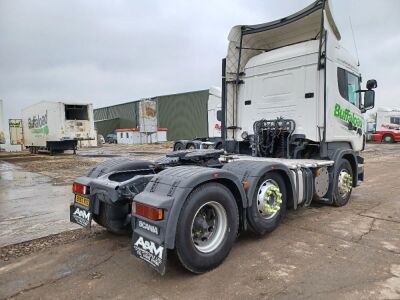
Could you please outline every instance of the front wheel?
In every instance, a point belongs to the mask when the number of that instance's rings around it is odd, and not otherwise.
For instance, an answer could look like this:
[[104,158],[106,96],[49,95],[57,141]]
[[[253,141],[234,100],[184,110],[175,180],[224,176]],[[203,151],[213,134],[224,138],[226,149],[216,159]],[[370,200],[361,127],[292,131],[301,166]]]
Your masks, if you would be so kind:
[[337,179],[336,188],[333,195],[333,204],[338,207],[343,206],[347,204],[350,198],[352,190],[353,184],[353,174],[351,166],[348,160],[342,158],[339,163],[339,167],[336,175]]
[[238,232],[239,222],[238,208],[235,199],[229,189],[222,185],[217,183],[208,183],[195,189],[189,196],[184,205],[180,214],[176,236],[176,251],[183,266],[190,271],[194,273],[203,273],[211,270],[220,265],[230,252]]

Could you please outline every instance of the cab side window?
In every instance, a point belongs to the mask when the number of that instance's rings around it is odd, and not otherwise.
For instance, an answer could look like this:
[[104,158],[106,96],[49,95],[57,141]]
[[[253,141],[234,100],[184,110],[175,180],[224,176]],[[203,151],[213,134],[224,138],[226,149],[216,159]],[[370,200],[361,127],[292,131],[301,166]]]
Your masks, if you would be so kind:
[[222,110],[218,110],[217,113],[217,119],[218,121],[222,121]]
[[360,101],[360,93],[356,93],[357,90],[360,90],[360,82],[359,77],[341,68],[337,69],[338,82],[338,86],[340,94],[344,99],[348,101],[352,104],[357,107],[359,107]]
[[395,124],[400,125],[400,117],[391,117],[390,119],[390,123],[393,124]]

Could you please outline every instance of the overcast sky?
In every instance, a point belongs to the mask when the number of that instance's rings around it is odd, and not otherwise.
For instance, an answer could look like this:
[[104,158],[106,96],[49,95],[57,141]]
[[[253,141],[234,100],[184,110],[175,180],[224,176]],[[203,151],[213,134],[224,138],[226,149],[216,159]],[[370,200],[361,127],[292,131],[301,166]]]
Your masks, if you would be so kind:
[[[297,11],[310,4],[311,0],[236,0],[207,1],[167,0],[141,1],[119,0],[114,1],[102,0],[91,1],[85,0],[0,0],[0,99],[4,100],[5,117],[20,117],[22,107],[43,100],[65,100],[90,102],[99,107],[154,96],[209,88],[213,85],[220,86],[221,60],[226,54],[228,33],[231,27],[238,24],[256,24],[281,18]],[[356,54],[349,24],[351,15],[364,81],[373,77],[378,80],[377,100],[378,106],[400,106],[400,0],[334,0],[333,12],[343,39],[343,44],[351,53]]]

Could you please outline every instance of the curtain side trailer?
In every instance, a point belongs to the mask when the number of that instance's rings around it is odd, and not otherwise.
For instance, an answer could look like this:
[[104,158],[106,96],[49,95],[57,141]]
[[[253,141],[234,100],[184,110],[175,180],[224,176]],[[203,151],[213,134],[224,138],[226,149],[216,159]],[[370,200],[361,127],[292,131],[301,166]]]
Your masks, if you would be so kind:
[[25,147],[29,149],[31,153],[37,153],[40,151],[47,151],[51,153],[62,152],[65,150],[71,150],[76,151],[79,142],[88,143],[95,141],[96,135],[94,127],[93,108],[92,104],[80,103],[69,103],[44,101],[25,108],[22,113],[23,117],[24,143]]
[[174,250],[183,266],[194,273],[206,272],[220,265],[229,253],[237,236],[241,231],[249,229],[260,235],[273,231],[280,223],[287,209],[306,207],[313,201],[340,207],[348,203],[353,189],[364,179],[364,159],[360,156],[365,144],[365,128],[362,114],[374,107],[376,80],[368,80],[365,90],[361,88],[361,78],[356,61],[339,44],[340,37],[329,8],[329,1],[319,0],[299,12],[285,18],[264,24],[234,26],[229,35],[228,53],[222,64],[221,129],[222,149],[196,149],[172,152],[156,161],[110,160],[95,167],[85,176],[76,179],[73,188],[75,198],[70,207],[70,220],[88,228],[93,220],[115,234],[132,233],[132,254],[147,263],[161,274],[165,273],[168,250]]
[[376,129],[373,135],[373,141],[388,143],[400,142],[400,109],[390,108],[378,108],[376,115]]

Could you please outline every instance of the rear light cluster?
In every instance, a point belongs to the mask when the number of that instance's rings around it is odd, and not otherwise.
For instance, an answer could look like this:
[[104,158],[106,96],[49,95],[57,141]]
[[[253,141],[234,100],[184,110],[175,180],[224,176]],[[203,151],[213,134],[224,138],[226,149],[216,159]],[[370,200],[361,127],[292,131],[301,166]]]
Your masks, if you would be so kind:
[[75,182],[74,184],[73,182],[73,189],[72,187],[73,193],[77,193],[86,195],[90,194],[90,187],[88,186],[83,185]]
[[150,219],[150,220],[159,221],[164,219],[164,211],[162,208],[158,208],[146,205],[142,203],[137,202],[133,202],[132,205],[132,212],[140,216]]

